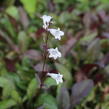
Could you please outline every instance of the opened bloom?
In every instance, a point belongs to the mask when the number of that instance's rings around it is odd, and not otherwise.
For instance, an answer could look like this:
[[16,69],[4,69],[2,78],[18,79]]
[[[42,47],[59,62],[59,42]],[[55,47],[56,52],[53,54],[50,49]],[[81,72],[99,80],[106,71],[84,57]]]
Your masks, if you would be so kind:
[[61,38],[62,35],[63,37],[64,33],[62,30],[61,32],[59,27],[58,29],[48,29],[48,30],[55,38],[56,39],[60,40]]
[[55,49],[53,48],[48,49],[49,54],[49,58],[52,58],[56,60],[57,58],[61,57],[61,51],[60,53],[57,47]]
[[47,73],[47,75],[54,79],[54,81],[55,79],[57,84],[64,82],[63,81],[62,77],[63,79],[63,77],[64,76],[59,73],[58,74],[52,73]]
[[52,17],[50,16],[44,15],[41,17],[43,21],[43,28],[46,29],[47,29],[51,21]]

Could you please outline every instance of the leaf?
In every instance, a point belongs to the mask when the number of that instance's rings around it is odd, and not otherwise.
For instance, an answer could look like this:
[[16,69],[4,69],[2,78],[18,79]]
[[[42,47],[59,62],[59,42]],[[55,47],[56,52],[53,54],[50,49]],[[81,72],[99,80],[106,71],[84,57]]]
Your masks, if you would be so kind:
[[84,80],[74,84],[73,88],[72,89],[72,99],[71,103],[72,101],[72,106],[76,106],[74,105],[79,104],[84,97],[88,96],[89,92],[90,93],[94,86],[94,84],[92,80],[88,79],[89,80]]
[[72,76],[70,72],[65,66],[58,63],[55,63],[55,65],[57,69],[59,72],[60,73],[62,74],[64,79],[65,79],[65,83],[67,87],[71,87],[70,86],[72,83]]
[[36,107],[37,105],[37,107],[42,106],[45,108],[43,109],[52,109],[50,108],[54,109],[58,109],[56,102],[56,99],[52,96],[51,95],[46,93],[42,93],[39,97],[37,101]]
[[82,66],[80,70],[83,71],[81,72],[87,74],[88,73],[92,70],[98,68],[98,65],[96,64],[84,64],[86,65]]
[[100,51],[101,49],[100,44],[100,40],[97,38],[91,42],[88,46],[86,53],[86,56],[88,63],[94,62],[95,60],[99,59],[101,52]]
[[64,0],[56,0],[53,2],[58,3],[64,3],[66,1]]
[[6,58],[5,61],[6,67],[9,72],[14,72],[15,70],[15,65],[16,61],[11,59]]
[[44,83],[46,86],[48,88],[52,86],[56,86],[55,85],[57,86],[57,84],[55,80],[49,77],[45,79],[47,80],[44,81]]
[[102,2],[100,3],[107,4],[109,3],[109,1],[108,0],[99,0]]
[[11,95],[14,101],[15,99],[16,103],[21,104],[22,103],[22,99],[19,94],[16,90],[12,90],[12,94]]
[[11,6],[6,9],[6,13],[7,13],[14,18],[18,20],[19,18],[19,14],[17,8],[15,6]]
[[109,64],[109,53],[108,53],[106,54],[105,54],[103,58],[97,63],[101,68],[103,68],[107,65]]
[[97,35],[97,32],[92,32],[94,33],[90,33],[86,34],[82,39],[81,37],[80,44],[87,44],[91,42]]
[[29,85],[27,89],[27,95],[29,99],[32,99],[35,95],[40,87],[40,84],[38,78],[33,78],[29,84]]
[[3,89],[3,96],[2,94],[3,98],[6,98],[10,96],[11,94],[11,92],[14,88],[15,90],[14,83],[13,85],[12,81],[10,81],[6,78],[2,77],[0,77],[0,87],[4,88]]
[[69,109],[70,105],[70,98],[67,88],[63,87],[59,87],[58,90],[57,96],[57,100],[59,107],[59,109]]
[[26,12],[23,7],[19,7],[19,10],[20,20],[25,30],[26,28],[27,30],[27,28],[29,24],[29,20]]
[[42,56],[41,58],[41,54],[38,50],[32,49],[29,50],[24,53],[24,56],[28,57],[30,59],[38,61],[41,60]]
[[65,55],[69,53],[76,42],[77,41],[76,38],[72,37],[71,37],[67,40],[66,44],[65,44],[61,47],[61,51],[64,57],[65,56],[67,56]]
[[25,10],[30,14],[31,17],[34,13],[35,15],[36,10],[37,0],[31,0],[31,3],[30,0],[20,0],[24,6]]
[[92,17],[91,13],[87,12],[87,14],[86,12],[83,18],[83,22],[86,28],[90,28],[90,26],[92,22],[91,16]]
[[11,108],[11,107],[16,105],[16,102],[15,101],[11,99],[6,99],[8,100],[4,100],[0,102],[0,109],[7,109]]
[[[16,38],[16,33],[15,29],[10,21],[7,16],[3,18],[2,18],[0,22],[2,27],[6,29],[9,34],[14,38]],[[7,29],[7,27],[8,27],[8,28]],[[7,33],[6,34],[7,36]]]
[[[42,72],[43,63],[42,62],[37,64],[34,66],[35,71],[40,72]],[[45,72],[46,70],[49,71],[51,70],[51,67],[47,64],[45,64],[46,67]]]
[[25,32],[24,31],[20,31],[18,35],[18,44],[21,51],[22,52],[26,51],[29,45],[29,38]]
[[[98,13],[98,15],[101,21],[104,22],[108,22],[108,19],[105,11],[104,10],[100,10]],[[108,35],[108,34],[107,33],[107,35]]]

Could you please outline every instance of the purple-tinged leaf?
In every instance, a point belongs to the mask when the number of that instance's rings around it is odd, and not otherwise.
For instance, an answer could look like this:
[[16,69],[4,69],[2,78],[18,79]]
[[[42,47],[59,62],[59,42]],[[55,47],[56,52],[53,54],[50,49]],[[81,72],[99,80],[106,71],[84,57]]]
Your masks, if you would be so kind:
[[23,8],[21,7],[19,7],[20,20],[25,30],[27,28],[29,24],[29,20],[27,15]]
[[72,37],[70,37],[68,41],[67,40],[66,44],[61,47],[61,50],[64,57],[70,50],[75,43],[76,41],[76,39]]
[[107,32],[103,32],[102,35],[104,38],[109,38],[109,33]]
[[101,61],[97,63],[100,67],[104,68],[105,66],[105,65],[109,64],[109,53],[107,53],[103,58],[102,60],[101,58]]
[[[41,72],[42,72],[43,64],[44,63],[39,63],[35,65],[34,68],[36,71]],[[49,65],[47,64],[45,64],[45,71],[50,71],[51,69]]]
[[98,16],[100,21],[103,22],[107,22],[108,21],[106,13],[104,10],[102,10],[98,12]]
[[63,88],[60,88],[58,94],[57,93],[57,98],[59,109],[69,109],[70,105],[70,97],[68,91],[65,87],[61,87]]
[[83,18],[83,22],[86,28],[89,28],[92,22],[91,17],[91,13],[86,13]]
[[44,109],[44,106],[41,106],[36,109]]
[[72,96],[71,100],[72,106],[73,108],[77,103],[78,105],[81,101],[81,99],[82,101],[84,97],[88,96],[88,95],[91,91],[93,89],[94,85],[93,81],[89,79],[85,80],[84,80],[80,82],[74,84],[73,88],[72,89]]
[[41,53],[38,51],[33,49],[29,49],[31,50],[26,51],[23,56],[27,56],[29,58],[33,60],[38,61],[42,59]]

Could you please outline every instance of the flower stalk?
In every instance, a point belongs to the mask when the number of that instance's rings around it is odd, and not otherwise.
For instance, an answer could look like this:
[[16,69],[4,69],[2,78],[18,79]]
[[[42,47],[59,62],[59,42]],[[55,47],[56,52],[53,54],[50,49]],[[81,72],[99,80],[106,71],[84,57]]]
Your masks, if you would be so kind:
[[[48,44],[49,34],[50,32],[52,36],[53,35],[55,39],[60,40],[61,40],[61,38],[64,34],[64,32],[59,29],[61,28],[55,29],[49,28],[50,24],[54,23],[52,21],[52,17],[50,16],[44,15],[40,18],[43,20],[43,27],[47,32],[48,33],[45,40],[44,52],[43,57],[44,55],[44,60],[42,68],[42,74],[40,75],[45,76],[40,79],[42,80],[42,83],[41,83],[43,86],[43,79],[46,79],[44,77],[47,76],[49,76],[55,80],[57,84],[64,82],[63,81],[63,74],[62,76],[59,72],[58,74],[52,73],[50,72],[46,74],[45,72],[45,68],[47,57],[52,58],[55,60],[58,58],[60,58],[62,56],[60,50],[59,52],[58,47],[54,48],[49,48],[48,50]],[[49,56],[47,56],[48,54],[49,52]]]
[[44,50],[44,54],[43,57],[44,55],[44,60],[42,69],[42,73],[45,72],[45,66],[47,58],[47,54],[49,53],[47,53],[48,41],[49,31],[48,33],[45,40]]

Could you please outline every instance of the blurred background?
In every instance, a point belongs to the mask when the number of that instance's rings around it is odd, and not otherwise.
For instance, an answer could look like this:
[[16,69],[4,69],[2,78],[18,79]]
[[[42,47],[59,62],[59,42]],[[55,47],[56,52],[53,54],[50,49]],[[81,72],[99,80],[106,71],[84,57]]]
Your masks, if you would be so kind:
[[[109,0],[46,0],[0,0],[0,109],[109,109]],[[41,71],[42,69],[43,59],[42,55],[43,51],[44,37],[46,36],[46,32],[42,27],[43,23],[40,17],[44,15],[49,15],[53,17],[54,22],[54,26],[51,27],[55,28],[60,27],[65,33],[61,41],[54,40],[53,36],[49,36],[49,47],[58,47],[62,53],[62,58],[56,61],[51,60],[47,60],[46,67],[46,71],[50,72],[60,72],[64,77],[64,83],[57,85],[55,81],[51,77],[46,77],[43,81],[43,86],[40,90]]]

